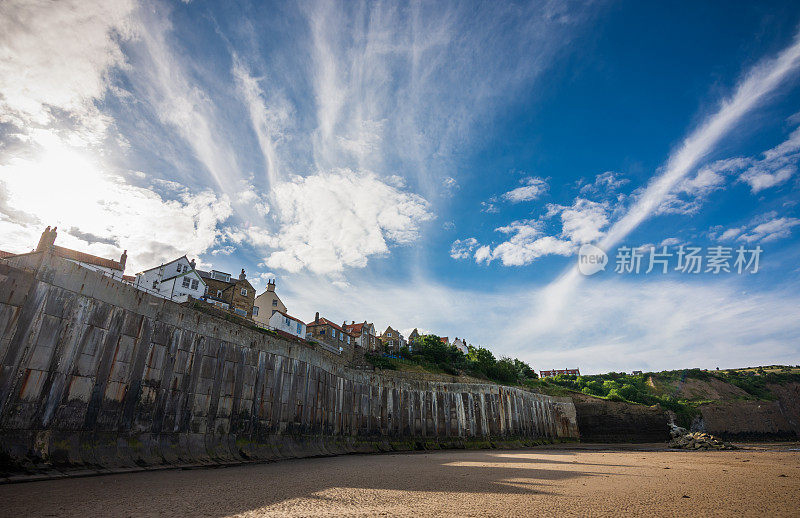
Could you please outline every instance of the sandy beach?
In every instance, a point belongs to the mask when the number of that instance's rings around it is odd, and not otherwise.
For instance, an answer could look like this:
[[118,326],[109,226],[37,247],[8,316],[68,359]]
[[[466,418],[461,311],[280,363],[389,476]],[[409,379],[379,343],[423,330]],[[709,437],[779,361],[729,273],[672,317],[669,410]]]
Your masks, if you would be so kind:
[[0,486],[3,516],[289,516],[334,515],[449,516],[590,515],[594,516],[633,515],[797,516],[800,493],[800,446],[783,444],[779,445],[752,445],[737,451],[709,452],[666,451],[662,445],[624,446],[573,445],[522,450],[445,451],[379,455],[361,455],[297,460],[224,468],[158,471],[34,482]]

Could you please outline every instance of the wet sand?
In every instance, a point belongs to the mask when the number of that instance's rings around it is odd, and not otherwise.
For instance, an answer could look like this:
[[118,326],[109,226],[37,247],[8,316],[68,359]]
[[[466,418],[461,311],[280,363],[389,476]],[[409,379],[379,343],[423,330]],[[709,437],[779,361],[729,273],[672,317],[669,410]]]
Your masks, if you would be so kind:
[[518,450],[445,451],[402,454],[342,456],[212,469],[171,470],[0,485],[0,516],[294,516],[327,515],[455,516],[590,515],[594,516],[631,515],[800,516],[800,451],[790,451],[797,446],[764,445],[736,451],[708,452],[665,451],[660,444],[650,447],[612,447],[578,445]]

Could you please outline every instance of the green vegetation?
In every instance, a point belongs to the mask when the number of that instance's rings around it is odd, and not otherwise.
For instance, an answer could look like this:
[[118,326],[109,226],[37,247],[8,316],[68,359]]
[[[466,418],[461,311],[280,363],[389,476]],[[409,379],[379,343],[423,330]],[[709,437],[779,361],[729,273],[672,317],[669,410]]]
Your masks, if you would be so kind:
[[376,355],[367,355],[367,360],[375,366],[382,369],[404,369],[408,365],[417,365],[430,372],[457,375],[464,374],[493,381],[498,383],[512,385],[522,385],[538,378],[530,366],[520,360],[503,357],[498,360],[488,349],[470,346],[466,355],[453,346],[444,342],[437,335],[423,335],[412,344],[412,349],[402,348],[392,358]]
[[780,384],[794,382],[800,383],[800,373],[789,367],[784,367],[779,370],[767,370],[763,367],[759,367],[754,370],[741,370],[723,371],[711,374],[719,379],[736,386],[758,399],[765,400],[774,400],[775,396],[769,391],[766,384]]
[[552,378],[548,378],[548,382],[572,391],[613,401],[619,401],[647,405],[659,405],[663,408],[675,412],[679,425],[688,426],[693,418],[699,414],[698,406],[711,400],[698,397],[691,398],[679,395],[681,386],[688,380],[710,381],[715,379],[739,387],[754,399],[765,400],[774,400],[775,396],[769,391],[767,384],[800,383],[800,370],[788,366],[767,370],[763,368],[723,371],[708,371],[697,369],[690,369],[633,375],[612,372],[600,375],[570,376],[559,375]]

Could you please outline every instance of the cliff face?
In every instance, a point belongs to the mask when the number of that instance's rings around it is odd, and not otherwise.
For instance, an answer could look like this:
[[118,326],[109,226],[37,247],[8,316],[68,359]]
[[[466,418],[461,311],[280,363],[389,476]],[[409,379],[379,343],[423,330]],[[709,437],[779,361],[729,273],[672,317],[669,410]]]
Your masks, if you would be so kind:
[[575,406],[581,441],[602,443],[609,442],[666,442],[669,438],[668,417],[664,411],[657,407],[650,407],[621,402],[615,402],[575,393],[572,397]]
[[197,464],[428,447],[526,443],[577,438],[575,411],[571,400],[488,384],[464,384],[384,375],[351,369],[336,355],[300,343],[288,341],[209,316],[150,295],[63,260],[50,257],[28,271],[0,261],[0,458],[7,470],[62,465],[98,468]]
[[784,385],[770,384],[768,387],[771,393],[777,397],[776,401],[725,400],[702,405],[700,409],[702,414],[702,429],[727,439],[752,440],[796,440],[800,435],[800,384],[791,383]]

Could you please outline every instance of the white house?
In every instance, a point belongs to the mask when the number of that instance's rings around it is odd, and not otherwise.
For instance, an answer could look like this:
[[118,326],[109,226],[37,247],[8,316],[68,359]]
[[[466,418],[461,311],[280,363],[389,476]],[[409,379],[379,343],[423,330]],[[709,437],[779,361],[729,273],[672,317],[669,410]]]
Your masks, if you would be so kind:
[[175,260],[137,274],[135,280],[132,284],[139,289],[164,298],[179,302],[184,302],[190,297],[199,299],[206,294],[206,284],[200,275],[195,269],[195,260],[189,261],[185,255]]
[[451,345],[455,347],[464,354],[466,355],[468,352],[466,341],[462,339],[460,339],[456,337],[452,343]]
[[285,313],[276,310],[271,316],[269,320],[269,326],[277,330],[285,332],[297,337],[302,338],[306,338],[306,324],[300,320]]

